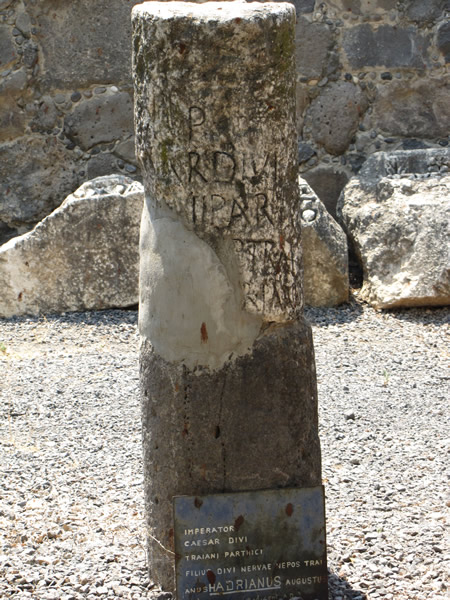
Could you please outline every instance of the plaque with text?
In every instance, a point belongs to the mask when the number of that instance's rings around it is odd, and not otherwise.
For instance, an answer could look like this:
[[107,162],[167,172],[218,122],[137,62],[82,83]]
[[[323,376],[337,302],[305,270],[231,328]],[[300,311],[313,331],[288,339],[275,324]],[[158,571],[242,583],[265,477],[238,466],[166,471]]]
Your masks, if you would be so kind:
[[300,600],[328,600],[324,492],[323,486],[309,488],[271,490],[220,494],[192,497],[184,496],[174,498],[174,509],[177,600],[198,600],[221,598],[244,600],[277,600],[293,598]]

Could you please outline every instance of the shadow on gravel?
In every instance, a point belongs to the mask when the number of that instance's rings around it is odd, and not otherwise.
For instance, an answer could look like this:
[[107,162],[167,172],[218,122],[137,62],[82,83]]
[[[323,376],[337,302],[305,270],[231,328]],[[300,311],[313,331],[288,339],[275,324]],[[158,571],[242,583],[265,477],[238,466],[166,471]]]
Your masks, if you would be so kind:
[[408,308],[388,309],[382,312],[390,315],[400,321],[404,321],[426,325],[432,323],[439,326],[445,325],[450,323],[450,306],[443,307],[439,307],[416,307]]
[[328,586],[329,600],[367,600],[367,596],[364,592],[356,590],[344,579],[329,571],[328,574]]
[[325,327],[331,324],[344,324],[352,322],[360,318],[363,313],[363,309],[361,305],[353,299],[348,303],[335,307],[313,307],[305,306],[304,315],[311,325],[322,327]]
[[7,319],[0,319],[5,321],[17,323],[26,322],[66,323],[70,324],[76,323],[88,325],[95,325],[104,322],[121,324],[120,323],[132,324],[137,323],[138,314],[136,305],[128,309],[110,309],[90,311],[58,313],[52,314],[32,316],[28,315],[12,317]]

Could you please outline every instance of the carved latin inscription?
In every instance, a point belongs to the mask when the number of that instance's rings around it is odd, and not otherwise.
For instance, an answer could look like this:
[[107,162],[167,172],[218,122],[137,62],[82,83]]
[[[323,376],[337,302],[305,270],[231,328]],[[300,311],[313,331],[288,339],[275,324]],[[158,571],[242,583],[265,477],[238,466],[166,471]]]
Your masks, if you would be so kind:
[[[251,312],[270,314],[274,320],[277,314],[294,315],[295,308],[301,304],[298,289],[298,279],[300,275],[300,246],[296,224],[291,222],[297,218],[289,198],[280,197],[278,151],[257,146],[244,149],[227,134],[227,141],[221,145],[221,121],[216,122],[207,109],[194,104],[183,110],[175,110],[174,99],[165,106],[167,127],[156,142],[152,161],[160,191],[156,190],[155,197],[160,198],[183,219],[186,225],[200,236],[221,234],[232,239],[239,267],[245,307]],[[178,128],[185,141],[181,145],[172,134],[175,121],[174,114],[183,116]]]

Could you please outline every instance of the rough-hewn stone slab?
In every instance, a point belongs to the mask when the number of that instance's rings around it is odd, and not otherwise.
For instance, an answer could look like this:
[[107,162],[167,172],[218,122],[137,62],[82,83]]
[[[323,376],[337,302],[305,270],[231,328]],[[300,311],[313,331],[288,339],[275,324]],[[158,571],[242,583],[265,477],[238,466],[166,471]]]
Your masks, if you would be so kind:
[[301,196],[302,239],[304,276],[304,288],[305,304],[312,306],[335,306],[347,301],[349,296],[348,249],[346,235],[341,227],[328,212],[323,204],[305,180],[299,177],[299,185]]
[[365,164],[357,177],[351,179],[341,194],[338,204],[340,218],[348,232],[363,266],[365,281],[360,295],[377,308],[441,305],[450,304],[450,254],[449,250],[450,198],[450,152],[446,149],[436,150],[416,150],[374,154]]
[[17,315],[130,306],[137,303],[139,217],[142,206],[142,185],[128,178],[119,175],[100,178],[84,184],[66,199],[63,204],[28,233],[12,239],[0,248],[0,317]]

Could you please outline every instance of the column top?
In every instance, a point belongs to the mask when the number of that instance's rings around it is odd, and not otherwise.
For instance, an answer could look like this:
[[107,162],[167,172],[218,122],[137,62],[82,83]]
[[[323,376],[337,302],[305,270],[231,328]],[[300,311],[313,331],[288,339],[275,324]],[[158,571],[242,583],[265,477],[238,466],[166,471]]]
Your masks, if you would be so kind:
[[135,5],[132,12],[134,18],[147,16],[152,16],[164,19],[168,19],[176,17],[190,17],[197,22],[208,21],[212,19],[224,22],[231,21],[237,18],[250,19],[258,16],[263,17],[271,14],[281,16],[290,17],[295,15],[295,8],[290,2],[247,2],[244,0],[224,1],[220,2],[210,1],[199,3],[195,2],[173,1],[165,1],[159,2],[154,0]]

